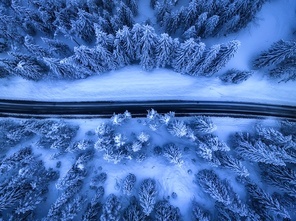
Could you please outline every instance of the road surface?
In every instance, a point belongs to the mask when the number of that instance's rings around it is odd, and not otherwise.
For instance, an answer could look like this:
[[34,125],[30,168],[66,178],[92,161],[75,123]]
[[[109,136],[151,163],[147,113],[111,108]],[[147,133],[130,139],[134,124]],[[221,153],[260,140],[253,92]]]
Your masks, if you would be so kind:
[[147,115],[147,110],[154,109],[159,113],[166,113],[173,110],[177,116],[207,115],[212,116],[250,117],[273,117],[291,120],[296,120],[296,106],[275,105],[244,102],[195,101],[181,101],[177,100],[163,101],[135,101],[113,102],[109,101],[87,102],[46,102],[32,101],[10,100],[0,100],[0,116],[29,117],[38,117],[42,118],[47,117],[68,117],[66,118],[77,117],[88,118],[92,117],[109,118],[115,113],[122,113],[127,110],[135,117],[143,117]]

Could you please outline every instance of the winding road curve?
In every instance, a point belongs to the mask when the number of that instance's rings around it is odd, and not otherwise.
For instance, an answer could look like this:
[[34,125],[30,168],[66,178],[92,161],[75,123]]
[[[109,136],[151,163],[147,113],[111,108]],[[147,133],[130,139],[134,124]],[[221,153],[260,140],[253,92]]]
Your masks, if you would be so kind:
[[116,101],[80,102],[49,102],[33,101],[11,100],[0,100],[0,116],[4,117],[8,116],[19,117],[34,117],[38,118],[53,117],[74,118],[72,117],[87,118],[99,117],[102,118],[109,118],[115,113],[123,113],[126,109],[135,117],[145,117],[148,109],[154,109],[159,113],[166,113],[173,110],[177,116],[206,115],[213,116],[249,117],[273,117],[296,121],[296,106],[276,105],[264,104],[245,102],[194,101],[168,100],[170,101],[124,101],[120,102]]

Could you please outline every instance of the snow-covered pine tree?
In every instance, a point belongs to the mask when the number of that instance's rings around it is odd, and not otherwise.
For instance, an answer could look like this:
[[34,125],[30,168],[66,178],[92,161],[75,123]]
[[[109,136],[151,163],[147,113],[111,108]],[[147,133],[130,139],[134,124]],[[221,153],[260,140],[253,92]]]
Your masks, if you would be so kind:
[[192,38],[196,38],[198,37],[197,35],[196,26],[192,26],[185,31],[184,32],[182,35],[183,38],[187,40],[188,39]]
[[41,39],[49,46],[49,50],[50,54],[51,54],[56,57],[63,58],[71,56],[73,54],[73,50],[71,50],[69,46],[63,42],[55,39],[51,39],[43,37]]
[[33,37],[27,35],[26,37],[25,35],[24,45],[29,52],[34,56],[40,59],[42,59],[44,57],[50,57],[50,56],[49,52],[40,46],[35,44],[33,44]]
[[126,196],[130,196],[131,195],[133,190],[135,186],[136,180],[136,176],[133,174],[131,173],[129,174],[124,178],[122,186],[122,190],[123,194],[128,195]]
[[133,14],[133,16],[137,16],[138,14],[138,0],[125,0],[127,6],[129,7]]
[[142,31],[142,36],[139,43],[138,47],[140,47],[140,55],[141,53],[140,60],[140,64],[143,69],[147,71],[149,71],[153,69],[155,67],[156,63],[155,57],[156,51],[155,53],[156,46],[158,41],[157,36],[154,30],[151,26],[147,25],[144,25]]
[[120,202],[117,196],[113,194],[110,194],[107,198],[103,206],[103,210],[102,213],[100,217],[100,221],[119,221],[120,219],[121,207],[122,207]]
[[73,79],[84,78],[89,75],[90,75],[90,72],[86,73],[82,71],[79,73],[77,69],[71,64],[70,64],[64,60],[61,60],[53,58],[44,57],[43,59],[44,61],[49,67],[54,76],[59,79]]
[[198,17],[198,10],[199,6],[197,1],[193,0],[194,1],[190,1],[188,7],[183,11],[184,15],[183,14],[184,20],[184,30],[186,30],[190,27],[194,25],[195,25],[196,21]]
[[99,220],[99,216],[101,207],[102,207],[101,200],[105,192],[104,188],[101,186],[97,188],[95,196],[93,197],[91,201],[88,205],[85,212],[84,213],[83,217],[82,215],[82,220],[84,221],[88,221]]
[[155,206],[155,220],[158,221],[180,221],[181,219],[179,208],[177,207],[172,206],[168,201],[164,200],[163,201],[159,201]]
[[202,187],[203,191],[207,193],[216,201],[223,204],[226,207],[233,212],[238,214],[241,216],[247,216],[248,212],[248,211],[245,205],[240,200],[237,194],[235,193],[227,180],[222,180],[217,176],[213,170],[210,170],[204,169],[200,171],[195,176],[195,182]]
[[271,45],[271,46],[268,50],[264,51],[254,60],[253,65],[256,68],[260,68],[272,65],[276,65],[279,64],[286,59],[291,57],[296,56],[296,41],[290,40],[292,41],[287,41],[281,40],[277,42]]
[[219,77],[221,81],[228,83],[232,83],[237,84],[241,83],[251,77],[253,73],[252,71],[243,71],[236,69],[230,69],[225,73],[220,76]]
[[120,28],[122,28],[124,26],[132,27],[135,22],[134,21],[133,14],[131,10],[125,3],[121,1],[119,4],[119,5],[116,10],[117,10],[116,14],[117,18],[115,21],[117,22],[117,26]]
[[128,26],[123,26],[123,28],[118,30],[116,33],[115,40],[117,42],[114,42],[115,46],[118,44],[122,51],[122,53],[126,54],[126,58],[123,58],[132,62],[135,58],[135,48],[132,33]]
[[133,47],[135,56],[134,59],[139,61],[141,58],[141,44],[140,44],[143,34],[144,27],[138,23],[134,24],[131,30],[132,42]]
[[106,66],[101,61],[103,57],[104,54],[105,56],[109,53],[106,49],[101,46],[97,46],[96,48],[90,48],[83,45],[83,46],[78,47],[74,47],[74,53],[75,53],[73,58],[76,64],[77,65],[87,69],[92,72],[96,73],[97,72],[101,73],[106,71]]
[[[280,82],[279,83],[283,82],[285,83],[289,81],[295,81],[296,79],[296,59],[291,59],[293,63],[287,65],[285,61],[283,62],[275,68],[271,70],[270,70],[269,74],[271,78],[276,79]],[[289,61],[288,63],[290,63]]]
[[285,219],[285,218],[289,219],[291,218],[289,214],[283,206],[279,203],[277,199],[274,198],[267,193],[262,189],[255,184],[251,183],[247,184],[247,190],[250,195],[252,200],[251,200],[254,211],[256,211],[260,217],[260,218],[264,220],[270,215],[275,215]]
[[236,40],[234,40],[227,43],[220,45],[220,49],[215,59],[205,68],[203,73],[202,74],[206,76],[211,76],[215,73],[217,72],[226,65],[228,61],[232,58],[239,48],[240,44],[240,41]]
[[283,166],[267,165],[263,164],[259,164],[261,169],[263,170],[262,174],[262,178],[270,185],[276,186],[278,188],[286,193],[292,197],[296,197],[296,171],[290,168]]
[[156,184],[154,179],[149,178],[144,180],[143,180],[140,186],[139,197],[140,204],[142,208],[144,213],[148,216],[152,211],[156,202],[156,192],[157,194],[156,188]]
[[186,136],[188,132],[188,128],[187,124],[183,121],[181,120],[177,120],[177,119],[173,121],[168,124],[167,129],[173,136],[182,137]]
[[162,34],[161,34],[156,45],[156,51],[155,49],[156,57],[156,67],[161,67],[163,68],[171,65],[173,57],[175,53],[176,48],[179,46],[179,41],[176,39],[172,39],[168,34],[164,33]]
[[61,217],[61,213],[63,209],[77,193],[81,190],[82,186],[82,181],[78,181],[78,182],[73,184],[73,185],[68,187],[56,200],[51,206],[46,218],[45,219],[46,221],[57,220]]
[[277,146],[273,145],[267,145],[263,142],[259,140],[255,142],[250,140],[249,135],[248,133],[245,134],[241,133],[237,133],[236,135],[237,143],[236,152],[243,157],[246,158],[251,161],[256,162],[260,162],[268,164],[276,165],[281,166],[285,166],[287,162],[295,162],[295,159],[294,159],[283,149]]
[[193,201],[192,204],[192,220],[199,221],[210,221],[211,219],[211,218],[208,212],[203,211],[200,207],[197,202]]
[[[181,43],[179,48],[177,48],[173,62],[173,66],[174,70],[183,74],[190,74],[192,71],[193,66],[197,63],[201,56],[206,46],[202,43],[197,43],[194,38],[190,38],[183,43]],[[194,55],[195,56],[197,57],[195,59]]]
[[48,71],[47,67],[40,62],[35,59],[31,59],[27,60],[20,60],[15,68],[16,73],[17,73],[22,77],[26,79],[33,80],[37,81],[38,80],[42,79],[47,73]]
[[130,203],[128,207],[124,210],[124,212],[122,216],[123,221],[146,221],[147,219],[144,213],[143,212],[141,207],[138,201],[135,197],[131,197]]
[[221,18],[217,15],[214,15],[212,16],[206,20],[206,21],[204,25],[204,31],[202,33],[201,37],[205,38],[209,37],[214,34],[215,30],[217,27],[219,22],[219,18]]
[[218,159],[221,164],[222,167],[227,168],[233,171],[239,176],[243,177],[247,177],[249,176],[249,172],[245,166],[244,166],[240,160],[234,157],[228,153],[223,152],[219,151],[215,152],[215,155]]
[[77,18],[71,22],[72,24],[71,23],[72,30],[71,28],[71,33],[85,41],[85,42],[90,43],[94,41],[95,32],[94,27],[94,23],[97,19],[97,16],[94,15],[89,13],[84,10],[80,9],[78,9],[77,16],[78,14],[78,18]]
[[204,31],[205,27],[204,27],[206,23],[208,16],[208,12],[204,12],[199,15],[197,20],[196,23],[195,28],[196,26],[196,32],[197,36],[200,36]]
[[202,116],[196,116],[190,123],[190,127],[195,131],[201,133],[211,133],[217,129],[217,127],[212,121],[210,117]]
[[181,166],[184,162],[182,159],[182,154],[180,148],[173,143],[169,143],[171,144],[168,144],[163,147],[163,151],[164,155],[170,162],[179,165],[177,166]]
[[82,210],[83,205],[85,202],[86,201],[85,196],[77,196],[74,200],[67,204],[63,210],[61,211],[61,215],[60,220],[65,221],[70,221],[75,219],[80,211]]
[[205,75],[204,72],[205,69],[208,68],[213,61],[217,56],[220,50],[220,45],[218,44],[219,45],[214,45],[207,49],[205,51],[202,57],[198,63],[196,64],[194,73],[192,74],[195,75]]
[[189,75],[193,75],[196,71],[196,66],[201,60],[203,54],[205,50],[206,46],[204,43],[200,42],[198,43],[197,43],[194,53],[192,54],[192,58],[190,63],[187,65],[186,69],[186,73],[191,74]]

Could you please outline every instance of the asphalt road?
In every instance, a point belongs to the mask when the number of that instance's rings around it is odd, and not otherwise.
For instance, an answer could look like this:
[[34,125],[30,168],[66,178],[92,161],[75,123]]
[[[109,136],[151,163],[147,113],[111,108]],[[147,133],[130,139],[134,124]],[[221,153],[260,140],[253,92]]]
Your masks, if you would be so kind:
[[165,101],[136,101],[112,102],[108,101],[92,102],[47,102],[31,101],[9,100],[0,100],[0,116],[29,117],[80,117],[85,118],[94,117],[109,118],[115,113],[122,113],[127,110],[135,117],[142,117],[146,116],[148,110],[153,108],[159,113],[166,113],[173,110],[177,116],[205,115],[214,116],[248,117],[273,117],[286,119],[296,121],[296,106],[276,105],[242,102],[190,101],[181,101],[177,100]]

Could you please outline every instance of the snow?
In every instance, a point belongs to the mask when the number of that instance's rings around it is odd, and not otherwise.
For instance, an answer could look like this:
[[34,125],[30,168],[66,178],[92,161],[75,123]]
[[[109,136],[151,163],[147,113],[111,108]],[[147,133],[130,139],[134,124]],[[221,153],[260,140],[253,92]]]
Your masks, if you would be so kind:
[[[18,77],[14,77],[7,79],[0,79],[0,98],[5,99],[37,100],[56,101],[78,101],[82,100],[86,101],[129,100],[165,100],[169,99],[188,100],[208,100],[231,101],[247,101],[264,103],[296,105],[296,89],[295,82],[291,82],[278,84],[276,80],[272,80],[267,77],[263,71],[255,71],[255,74],[245,82],[237,85],[231,85],[222,83],[218,78],[193,77],[179,74],[167,69],[156,69],[150,72],[142,71],[140,66],[134,65],[115,71],[81,80],[70,81],[66,80],[49,80],[36,82],[23,79]],[[252,69],[251,63],[255,56],[263,50],[267,49],[272,43],[281,39],[288,39],[292,38],[292,32],[296,27],[294,23],[295,17],[296,1],[292,0],[288,0],[284,3],[280,0],[275,0],[265,3],[262,9],[257,15],[257,20],[251,23],[243,30],[237,33],[224,37],[204,40],[207,46],[235,39],[241,40],[241,46],[238,52],[225,68],[219,72],[222,73],[231,68],[236,68],[242,70],[248,70]],[[139,4],[139,10],[145,12],[138,17],[139,22],[151,17],[152,10],[143,10],[147,6],[147,2]]]

